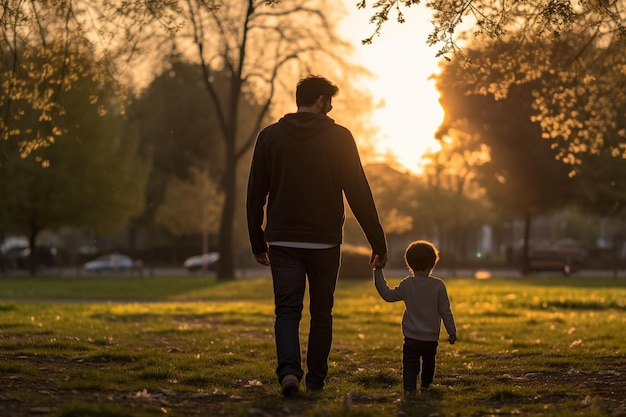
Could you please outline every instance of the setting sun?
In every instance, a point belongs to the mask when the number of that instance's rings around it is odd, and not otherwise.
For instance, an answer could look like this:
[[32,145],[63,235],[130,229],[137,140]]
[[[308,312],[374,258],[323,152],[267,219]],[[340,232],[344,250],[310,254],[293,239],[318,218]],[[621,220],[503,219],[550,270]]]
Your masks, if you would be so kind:
[[428,47],[425,42],[431,28],[429,10],[421,5],[405,10],[406,23],[402,24],[397,23],[394,16],[390,17],[390,21],[383,27],[381,36],[374,38],[372,45],[362,45],[361,40],[370,36],[374,28],[368,21],[373,13],[371,8],[359,11],[351,0],[346,0],[348,15],[340,27],[343,36],[355,44],[355,59],[374,74],[374,78],[368,81],[367,86],[376,102],[380,102],[380,107],[374,111],[373,122],[379,130],[376,140],[376,150],[380,160],[393,160],[402,167],[416,173],[420,172],[420,158],[427,149],[438,149],[438,144],[434,137],[434,133],[443,119],[443,111],[438,102],[439,94],[435,88],[434,80],[429,80],[430,76],[438,71],[435,47]]

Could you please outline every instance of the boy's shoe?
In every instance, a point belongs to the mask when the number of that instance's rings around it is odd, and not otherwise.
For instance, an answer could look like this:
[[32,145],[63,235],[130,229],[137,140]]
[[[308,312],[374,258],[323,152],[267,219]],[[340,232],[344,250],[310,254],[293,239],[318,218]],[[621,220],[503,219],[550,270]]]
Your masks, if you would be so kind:
[[299,380],[295,375],[289,374],[284,377],[281,382],[282,391],[282,395],[286,397],[291,397],[297,394],[299,390]]

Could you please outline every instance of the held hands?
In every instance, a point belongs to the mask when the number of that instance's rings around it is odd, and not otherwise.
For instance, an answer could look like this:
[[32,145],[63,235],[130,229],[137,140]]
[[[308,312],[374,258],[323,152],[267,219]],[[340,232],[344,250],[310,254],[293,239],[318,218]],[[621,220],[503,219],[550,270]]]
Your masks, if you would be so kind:
[[387,253],[379,254],[372,253],[372,255],[370,259],[370,264],[373,268],[374,269],[382,269],[386,266],[388,258]]
[[454,344],[456,342],[457,338],[456,334],[454,334],[449,336],[449,342],[450,344]]

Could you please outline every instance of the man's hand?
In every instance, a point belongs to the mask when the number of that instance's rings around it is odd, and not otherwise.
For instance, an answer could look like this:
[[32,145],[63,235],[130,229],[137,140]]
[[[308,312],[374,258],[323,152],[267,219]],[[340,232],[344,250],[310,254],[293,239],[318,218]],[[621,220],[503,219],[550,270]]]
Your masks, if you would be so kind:
[[454,334],[449,336],[449,342],[450,344],[454,344],[456,342],[457,338],[456,334]]
[[262,253],[254,254],[256,261],[260,264],[266,266],[270,266],[270,262],[268,254],[268,252],[264,252]]
[[387,262],[387,253],[379,254],[372,253],[372,255],[370,259],[370,264],[373,268],[378,269],[382,269],[386,266]]

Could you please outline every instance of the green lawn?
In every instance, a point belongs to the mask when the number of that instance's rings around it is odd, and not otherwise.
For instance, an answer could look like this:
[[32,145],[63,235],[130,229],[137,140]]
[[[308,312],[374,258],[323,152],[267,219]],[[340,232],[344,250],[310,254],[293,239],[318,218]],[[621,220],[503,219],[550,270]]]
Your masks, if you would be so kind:
[[[274,372],[273,307],[271,280],[266,278],[219,282],[206,276],[175,277],[0,277],[0,416],[152,416],[156,415],[185,416],[489,416],[493,415],[592,416],[626,415],[626,361],[625,356],[626,280],[588,277],[474,280],[459,278],[446,280],[459,332],[459,342],[449,346],[443,330],[433,391],[412,400],[403,400],[401,382],[401,317],[404,305],[384,303],[370,281],[339,281],[334,309],[335,329],[327,387],[321,395],[282,400]],[[306,341],[308,315],[304,312],[302,341]]]

